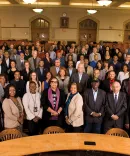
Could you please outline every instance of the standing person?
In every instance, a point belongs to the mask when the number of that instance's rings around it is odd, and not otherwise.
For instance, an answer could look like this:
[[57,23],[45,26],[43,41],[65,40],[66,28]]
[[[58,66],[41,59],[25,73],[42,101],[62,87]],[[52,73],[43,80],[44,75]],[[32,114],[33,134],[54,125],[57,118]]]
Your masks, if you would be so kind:
[[15,71],[14,76],[14,80],[13,80],[9,83],[12,84],[15,86],[16,90],[16,94],[17,96],[22,98],[25,92],[25,81],[21,79],[21,76],[19,71]]
[[84,68],[84,64],[81,64],[81,62],[78,66],[78,72],[75,73],[71,76],[70,83],[76,82],[75,83],[79,84],[79,93],[83,94],[84,90],[87,88],[88,76],[84,71],[85,71]]
[[44,63],[44,67],[49,71],[53,63],[52,58],[51,60],[49,52],[46,52],[45,54],[45,58],[43,59]]
[[3,102],[2,106],[4,113],[4,128],[7,129],[14,128],[20,130],[22,133],[23,118],[24,116],[22,103],[20,98],[16,96],[16,90],[15,86],[11,85],[8,85],[6,89],[5,95],[6,97]]
[[14,79],[14,74],[17,69],[16,68],[16,62],[12,60],[10,63],[10,69],[7,71],[8,77],[9,82]]
[[29,63],[30,63],[30,67],[32,71],[35,71],[38,66],[41,59],[37,57],[37,50],[34,50],[32,53],[32,57],[28,59]]
[[93,79],[91,83],[92,88],[91,89],[87,89],[84,93],[84,110],[85,116],[84,114],[85,118],[85,127],[84,132],[89,133],[99,133],[100,135],[101,131],[101,126],[103,119],[103,118],[105,114],[105,103],[106,97],[105,99],[106,94],[103,90],[99,89],[100,81],[100,80],[96,79],[98,80]]
[[76,74],[76,70],[73,65],[73,61],[68,61],[68,64],[67,73],[70,78],[75,72]]
[[36,72],[32,72],[30,75],[30,76],[29,80],[26,85],[26,92],[30,92],[29,85],[29,81],[35,81],[33,82],[35,82],[37,87],[36,86],[36,91],[40,93],[41,93],[41,83],[38,79],[37,73]]
[[126,111],[127,109],[127,101],[126,94],[120,91],[121,87],[120,83],[117,81],[115,81],[112,85],[112,93],[108,93],[107,95],[106,102],[106,113],[104,119],[104,132],[106,133],[109,129],[114,128],[119,128],[123,129],[123,128],[125,124],[124,120]]
[[42,118],[43,108],[42,109],[40,100],[41,96],[40,95],[36,90],[37,87],[35,82],[34,81],[30,81],[29,84],[29,91],[31,92],[29,92],[25,94],[24,93],[23,99],[23,103],[25,111],[27,116],[28,124],[28,128],[30,136],[34,135],[38,135],[41,129],[41,127],[40,123]]
[[43,122],[44,128],[51,126],[58,126],[63,127],[64,121],[64,115],[63,110],[65,103],[65,96],[64,91],[60,90],[58,87],[58,82],[57,78],[52,78],[50,81],[50,85],[49,89],[44,90],[42,94],[41,100],[41,104],[43,107]]
[[46,76],[45,75],[46,79],[45,77],[45,81],[42,82],[41,91],[43,91],[49,88],[49,84],[52,77],[52,76],[51,72],[47,72]]
[[51,72],[53,77],[56,77],[58,75],[60,68],[60,61],[61,60],[57,59],[55,61],[55,66],[53,66],[50,68],[50,72]]
[[24,63],[25,62],[24,57],[24,53],[20,53],[20,55],[19,59],[16,60],[16,66],[18,71],[21,71],[25,68]]
[[65,68],[63,67],[61,67],[58,75],[56,78],[58,79],[59,83],[59,89],[65,90],[64,91],[65,95],[67,98],[69,84],[70,79],[68,75],[67,77],[67,72]]
[[76,83],[72,83],[70,87],[70,93],[68,95],[65,105],[65,110],[64,108],[65,116],[66,124],[68,125],[67,128],[67,132],[81,132],[82,130],[82,125],[84,124],[83,115],[83,108],[82,110],[83,104],[83,99],[81,95],[79,94],[78,89],[78,85]]
[[24,68],[21,72],[21,79],[25,81],[26,84],[28,80],[29,82],[29,77],[32,71],[31,71],[29,62],[27,61],[24,62],[25,70]]

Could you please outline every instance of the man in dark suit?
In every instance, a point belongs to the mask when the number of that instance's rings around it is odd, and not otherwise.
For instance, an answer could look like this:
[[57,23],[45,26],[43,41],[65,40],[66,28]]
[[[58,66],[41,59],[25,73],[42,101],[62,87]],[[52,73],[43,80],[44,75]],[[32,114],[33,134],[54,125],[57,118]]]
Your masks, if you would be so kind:
[[44,68],[44,62],[45,61],[41,60],[40,59],[39,66],[36,70],[38,77],[39,81],[42,82],[45,80],[46,75],[48,71],[48,69]]
[[106,79],[103,81],[102,82],[101,88],[106,92],[110,93],[111,91],[112,93],[112,86],[113,82],[117,81],[116,80],[116,76],[115,71],[109,71],[108,75],[108,79]]
[[16,94],[17,96],[22,98],[25,93],[26,90],[25,85],[25,81],[20,79],[20,72],[19,71],[15,71],[14,76],[14,81],[13,79],[10,83],[14,85],[16,88]]
[[17,60],[16,58],[16,66],[18,71],[20,71],[24,70],[25,66],[24,65],[25,60],[24,59],[24,52],[23,54],[21,51],[20,56]]
[[75,73],[71,76],[70,83],[76,82],[75,83],[79,84],[79,91],[82,95],[83,93],[87,87],[88,78],[89,78],[87,74],[88,73],[84,73],[85,69],[84,68],[84,64],[80,63],[79,62],[78,69],[77,68],[78,72]]
[[115,55],[113,58],[113,62],[111,63],[114,67],[116,74],[117,76],[118,74],[121,70],[122,65],[121,64],[118,60],[118,56]]
[[87,89],[84,93],[84,97],[83,95],[84,101],[84,111],[85,123],[85,127],[84,132],[89,133],[99,133],[100,135],[101,131],[101,126],[103,119],[103,117],[105,113],[105,104],[106,94],[103,90],[99,89],[100,80],[95,80],[93,79],[91,83],[92,87],[91,89]]
[[7,51],[3,53],[5,54],[4,55],[3,64],[6,66],[7,70],[10,68],[10,64],[11,60],[9,54],[9,52]]
[[68,61],[68,64],[67,73],[70,78],[75,72],[76,74],[76,70],[77,69],[73,68],[73,61]]
[[106,111],[104,119],[104,133],[106,133],[109,129],[114,128],[119,128],[123,129],[125,123],[124,122],[125,115],[127,108],[127,101],[126,94],[122,92],[120,92],[121,86],[119,82],[117,81],[115,81],[112,85],[112,93],[108,93],[106,99]]

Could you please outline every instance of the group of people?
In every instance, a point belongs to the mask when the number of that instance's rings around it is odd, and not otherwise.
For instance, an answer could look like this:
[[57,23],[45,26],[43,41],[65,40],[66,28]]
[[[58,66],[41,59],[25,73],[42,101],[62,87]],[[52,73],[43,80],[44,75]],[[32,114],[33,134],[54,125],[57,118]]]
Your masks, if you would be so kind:
[[29,132],[29,135],[37,135],[43,132],[46,127],[53,126],[58,126],[64,128],[68,132],[102,133],[106,133],[110,129],[116,127],[123,129],[129,130],[129,119],[130,85],[130,75],[129,71],[130,67],[130,60],[129,47],[124,53],[114,46],[112,48],[98,44],[94,45],[92,42],[83,46],[76,46],[73,44],[69,46],[64,44],[55,44],[50,46],[50,50],[45,51],[44,45],[42,45],[37,41],[35,45],[31,44],[26,45],[23,41],[21,45],[15,46],[12,43],[9,47],[5,42],[0,49],[0,127],[0,132],[4,129],[15,128],[22,132],[25,120],[26,120]]

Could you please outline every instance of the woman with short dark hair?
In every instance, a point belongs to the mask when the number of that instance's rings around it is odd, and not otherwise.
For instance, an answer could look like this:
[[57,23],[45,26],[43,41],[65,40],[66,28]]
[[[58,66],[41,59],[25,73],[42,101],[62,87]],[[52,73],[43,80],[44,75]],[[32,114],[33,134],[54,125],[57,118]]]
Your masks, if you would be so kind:
[[83,99],[81,95],[79,94],[78,89],[78,85],[76,83],[72,83],[70,87],[70,93],[68,95],[65,105],[65,110],[64,108],[65,116],[66,124],[68,125],[67,128],[67,132],[81,132],[82,128],[83,123],[84,125],[83,114]]
[[23,119],[24,116],[22,103],[20,98],[16,96],[16,89],[14,85],[10,85],[10,84],[6,87],[5,94],[6,98],[5,99],[3,102],[2,109],[3,107],[4,115],[4,125],[5,129],[14,128],[19,130],[22,131]]

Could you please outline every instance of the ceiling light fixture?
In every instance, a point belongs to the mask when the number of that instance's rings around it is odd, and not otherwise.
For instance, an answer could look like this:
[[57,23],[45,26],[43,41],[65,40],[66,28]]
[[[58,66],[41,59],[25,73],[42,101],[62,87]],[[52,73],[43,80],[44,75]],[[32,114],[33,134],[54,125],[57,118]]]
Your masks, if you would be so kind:
[[97,0],[98,4],[102,6],[107,6],[111,4],[112,2],[112,0]]
[[98,11],[95,9],[93,9],[93,0],[92,1],[92,9],[87,9],[87,12],[90,14],[94,14]]
[[36,0],[23,0],[24,2],[28,4],[32,4],[36,2]]
[[94,9],[93,9],[89,9],[86,11],[90,14],[94,14],[98,11]]
[[43,10],[44,9],[36,8],[31,10],[33,10],[33,11],[37,13],[41,13]]

